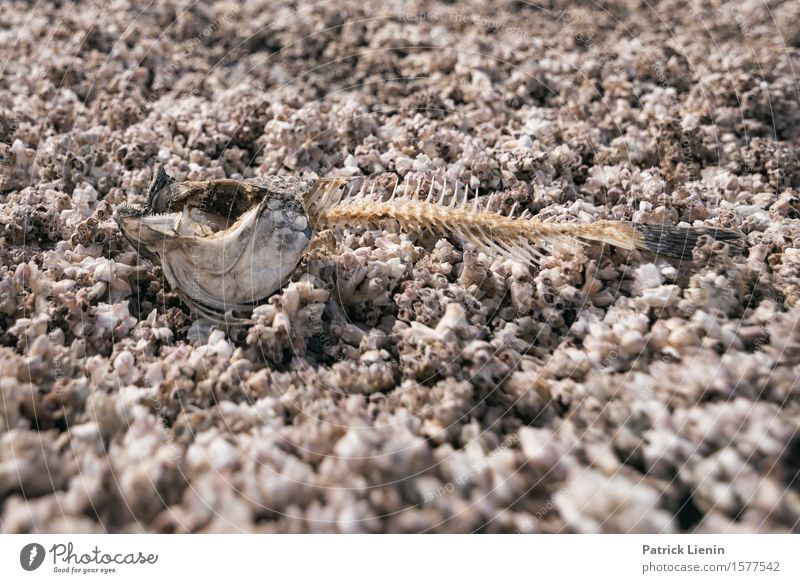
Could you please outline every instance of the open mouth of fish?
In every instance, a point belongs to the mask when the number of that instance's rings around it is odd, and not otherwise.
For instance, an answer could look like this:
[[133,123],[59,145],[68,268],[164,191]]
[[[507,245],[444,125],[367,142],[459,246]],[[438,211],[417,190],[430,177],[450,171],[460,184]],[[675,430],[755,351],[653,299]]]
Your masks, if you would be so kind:
[[234,318],[233,313],[247,313],[260,301],[266,298],[282,286],[295,268],[311,242],[313,233],[304,205],[304,198],[316,189],[338,188],[340,181],[307,181],[296,178],[276,176],[244,181],[229,179],[177,183],[159,166],[150,186],[146,206],[141,209],[124,206],[117,209],[116,217],[125,236],[141,255],[160,265],[168,282],[184,302],[202,315],[215,320]]

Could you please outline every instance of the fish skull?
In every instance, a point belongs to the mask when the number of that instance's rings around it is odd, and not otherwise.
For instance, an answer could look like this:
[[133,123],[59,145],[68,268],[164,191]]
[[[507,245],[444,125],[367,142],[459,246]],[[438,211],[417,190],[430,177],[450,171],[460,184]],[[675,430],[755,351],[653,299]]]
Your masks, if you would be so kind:
[[281,287],[295,269],[312,240],[313,233],[304,204],[309,193],[320,188],[339,188],[336,180],[308,181],[297,178],[275,176],[248,180],[226,179],[177,183],[158,167],[150,187],[147,203],[144,209],[121,207],[116,214],[116,219],[126,237],[141,254],[161,266],[168,282],[184,302],[204,316],[218,320],[231,317],[231,311],[244,313],[252,310],[254,304],[266,298]]

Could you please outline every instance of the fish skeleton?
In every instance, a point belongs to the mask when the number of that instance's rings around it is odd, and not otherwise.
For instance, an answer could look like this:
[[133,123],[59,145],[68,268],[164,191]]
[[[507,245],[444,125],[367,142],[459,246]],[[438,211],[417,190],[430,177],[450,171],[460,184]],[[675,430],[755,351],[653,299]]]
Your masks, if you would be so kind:
[[124,234],[141,255],[162,266],[166,279],[183,301],[200,315],[218,322],[248,322],[243,316],[283,286],[320,232],[340,226],[396,224],[406,232],[432,231],[442,236],[470,243],[485,253],[533,264],[546,252],[575,250],[575,246],[594,242],[684,260],[691,259],[692,250],[702,237],[741,244],[741,234],[731,230],[711,227],[683,227],[604,220],[591,223],[558,223],[541,221],[526,211],[517,215],[513,207],[507,214],[491,210],[493,195],[483,201],[467,188],[443,178],[439,184],[434,177],[424,189],[421,178],[415,186],[395,180],[393,188],[378,188],[376,181],[333,178],[309,180],[294,177],[272,176],[241,180],[229,179],[176,182],[160,167],[156,168],[144,209],[123,205],[114,214]]

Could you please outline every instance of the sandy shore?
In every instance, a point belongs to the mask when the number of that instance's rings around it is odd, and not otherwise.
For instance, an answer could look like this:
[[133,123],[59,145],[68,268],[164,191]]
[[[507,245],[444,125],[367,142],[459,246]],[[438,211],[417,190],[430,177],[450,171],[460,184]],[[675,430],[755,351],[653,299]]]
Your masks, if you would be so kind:
[[[83,3],[4,1],[0,27],[0,530],[7,532],[797,532],[800,516],[800,406],[797,368],[800,363],[800,106],[796,75],[800,62],[800,10],[795,2],[636,2],[480,2],[224,2],[97,0]],[[514,203],[548,221],[608,220],[731,227],[745,235],[745,252],[706,242],[684,263],[593,246],[545,256],[536,267],[486,258],[458,242],[388,230],[343,229],[334,254],[309,256],[282,291],[257,310],[257,324],[225,333],[193,318],[151,263],[137,257],[112,218],[118,204],[140,204],[157,162],[179,180],[288,174],[306,177],[387,173],[409,183],[445,171],[507,211]]]

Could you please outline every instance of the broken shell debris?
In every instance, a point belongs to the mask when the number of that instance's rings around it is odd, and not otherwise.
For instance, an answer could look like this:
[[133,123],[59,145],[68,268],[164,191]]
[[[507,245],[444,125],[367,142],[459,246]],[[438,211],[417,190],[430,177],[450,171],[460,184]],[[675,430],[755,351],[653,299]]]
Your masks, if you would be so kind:
[[[721,3],[694,12],[672,3],[632,10],[627,2],[550,2],[548,10],[522,3],[329,2],[303,7],[271,1],[182,3],[155,0],[144,13],[136,3],[118,0],[108,9],[75,10],[70,3],[6,3],[0,13],[0,526],[4,532],[793,532],[798,526],[800,299],[799,104],[796,91],[798,29],[795,3]],[[465,186],[481,208],[507,217],[514,209],[551,225],[587,225],[607,221],[672,228],[731,229],[743,243],[699,237],[681,259],[594,243],[544,252],[533,265],[430,230],[400,229],[386,221],[339,224],[331,239],[306,218],[302,194],[268,205],[280,192],[310,189],[317,180],[375,181],[375,193],[391,194],[395,182],[424,191],[441,178]],[[268,243],[251,249],[217,235],[215,252],[199,255],[216,278],[179,267],[207,239],[238,223]],[[256,303],[246,326],[223,327],[190,307],[193,301],[218,311]],[[228,286],[232,257],[259,265],[241,285]],[[186,185],[223,180],[211,200]],[[166,231],[175,235],[168,249],[146,249]],[[174,180],[150,188],[158,165]],[[274,261],[279,248],[294,266]],[[127,216],[142,227],[120,229]]]

